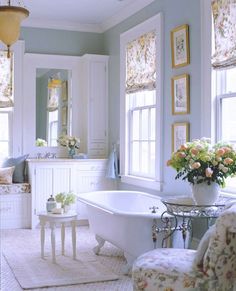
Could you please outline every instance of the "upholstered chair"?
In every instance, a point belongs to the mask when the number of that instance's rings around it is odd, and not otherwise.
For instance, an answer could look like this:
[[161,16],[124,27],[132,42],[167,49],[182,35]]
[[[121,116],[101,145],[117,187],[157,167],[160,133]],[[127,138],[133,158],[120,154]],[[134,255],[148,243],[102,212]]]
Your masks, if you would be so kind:
[[134,291],[224,291],[233,291],[233,287],[236,276],[236,203],[223,211],[216,221],[214,225],[205,233],[200,242],[197,250],[167,248],[165,249],[156,249],[148,252],[138,257],[133,266],[132,275]]

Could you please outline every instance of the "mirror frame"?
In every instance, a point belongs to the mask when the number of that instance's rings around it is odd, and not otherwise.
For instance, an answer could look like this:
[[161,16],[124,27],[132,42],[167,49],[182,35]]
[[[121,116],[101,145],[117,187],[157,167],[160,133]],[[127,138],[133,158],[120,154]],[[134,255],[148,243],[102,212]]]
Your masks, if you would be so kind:
[[[79,84],[81,61],[81,58],[76,56],[48,55],[42,54],[38,54],[26,53],[24,56],[24,77],[23,98],[24,102],[23,107],[23,146],[24,152],[32,154],[39,152],[39,148],[35,146],[36,134],[36,69],[41,68],[47,68],[68,70],[71,71],[72,86],[71,91],[72,117],[72,127],[71,131],[73,135],[79,136],[78,119],[78,114],[76,114],[75,109],[80,107],[79,106],[80,95]],[[49,150],[57,151],[58,147],[46,147],[46,150],[51,151]]]

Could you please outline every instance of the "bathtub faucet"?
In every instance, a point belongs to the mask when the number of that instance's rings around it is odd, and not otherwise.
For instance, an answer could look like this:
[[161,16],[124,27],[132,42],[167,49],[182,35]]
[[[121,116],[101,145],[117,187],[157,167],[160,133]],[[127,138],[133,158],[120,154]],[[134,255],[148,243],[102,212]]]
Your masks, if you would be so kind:
[[153,206],[148,208],[153,211],[150,212],[152,213],[156,213],[156,210],[160,208],[159,207]]

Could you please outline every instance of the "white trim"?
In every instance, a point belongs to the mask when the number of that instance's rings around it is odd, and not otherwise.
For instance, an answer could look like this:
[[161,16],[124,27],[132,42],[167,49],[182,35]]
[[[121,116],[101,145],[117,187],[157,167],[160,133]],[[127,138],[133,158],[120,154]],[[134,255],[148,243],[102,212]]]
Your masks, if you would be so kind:
[[98,33],[102,33],[116,25],[120,23],[134,14],[150,4],[156,0],[136,0],[136,1],[126,6],[115,14],[107,19],[101,23],[95,24],[84,24],[76,22],[65,21],[61,21],[40,19],[35,19],[29,18],[23,21],[22,26],[27,27],[43,28],[52,29],[64,30],[75,31],[81,31]]
[[136,0],[136,1],[128,5],[117,13],[103,22],[101,25],[103,32],[107,30],[120,23],[134,14],[139,11],[153,2],[155,1],[153,0]]
[[121,176],[121,182],[137,186],[144,188],[153,189],[151,190],[161,191],[162,189],[162,183],[158,181],[150,180],[152,179],[142,178],[141,177],[139,178],[134,176],[126,175],[125,176]]
[[[159,13],[144,22],[121,34],[120,39],[120,109],[120,163],[121,181],[127,183],[152,189],[161,190],[161,177],[162,179],[161,167],[163,163],[162,148],[164,146],[161,142],[163,123],[163,116],[162,112],[163,102],[162,103],[163,89],[162,79],[163,73],[163,67],[162,63],[163,51],[162,37],[163,33],[163,18],[161,13]],[[156,84],[156,113],[157,119],[156,121],[158,125],[156,129],[156,174],[155,181],[153,180],[146,179],[130,176],[127,171],[129,158],[128,157],[128,126],[126,113],[125,85],[125,48],[126,44],[141,35],[154,29],[156,29],[157,37],[157,46],[158,54],[157,58],[158,70]]]
[[211,0],[201,0],[201,111],[202,115],[201,122],[201,136],[210,137],[214,143],[215,139],[214,120],[214,112],[213,108],[215,108],[214,103],[212,99],[212,93],[211,83],[212,85],[211,74],[212,71],[211,66],[211,38],[212,40],[211,33],[212,29],[211,12]]
[[66,21],[61,21],[37,19],[26,19],[22,24],[23,27],[46,28],[47,29],[66,30],[71,31],[78,31],[89,32],[100,33],[104,32],[100,24],[84,24]]
[[[80,93],[79,82],[77,81],[81,79],[80,67],[81,57],[73,56],[52,55],[36,54],[26,53],[24,57],[24,91],[23,98],[24,96],[23,129],[23,148],[24,152],[32,154],[36,154],[38,149],[35,147],[36,131],[36,102],[35,98],[36,90],[36,68],[49,68],[69,70],[71,73],[71,83],[73,84],[72,89],[71,96],[72,100],[73,108],[79,108],[80,104]],[[78,121],[79,116],[72,111],[72,134],[80,137],[78,126],[79,122]],[[56,150],[60,150],[57,147]]]

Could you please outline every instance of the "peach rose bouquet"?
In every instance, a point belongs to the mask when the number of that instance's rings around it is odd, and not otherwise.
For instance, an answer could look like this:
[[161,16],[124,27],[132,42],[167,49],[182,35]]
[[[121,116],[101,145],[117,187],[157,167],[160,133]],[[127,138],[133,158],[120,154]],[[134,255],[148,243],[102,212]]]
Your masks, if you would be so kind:
[[181,179],[186,180],[193,185],[198,184],[205,182],[209,185],[214,181],[222,187],[226,186],[225,185],[225,179],[231,176],[235,176],[236,172],[236,152],[233,145],[225,142],[220,142],[212,146],[209,139],[205,138],[201,139],[197,139],[182,145],[180,147],[177,151],[172,153],[171,158],[167,163],[167,165],[173,167],[177,172],[175,179],[183,178]]

